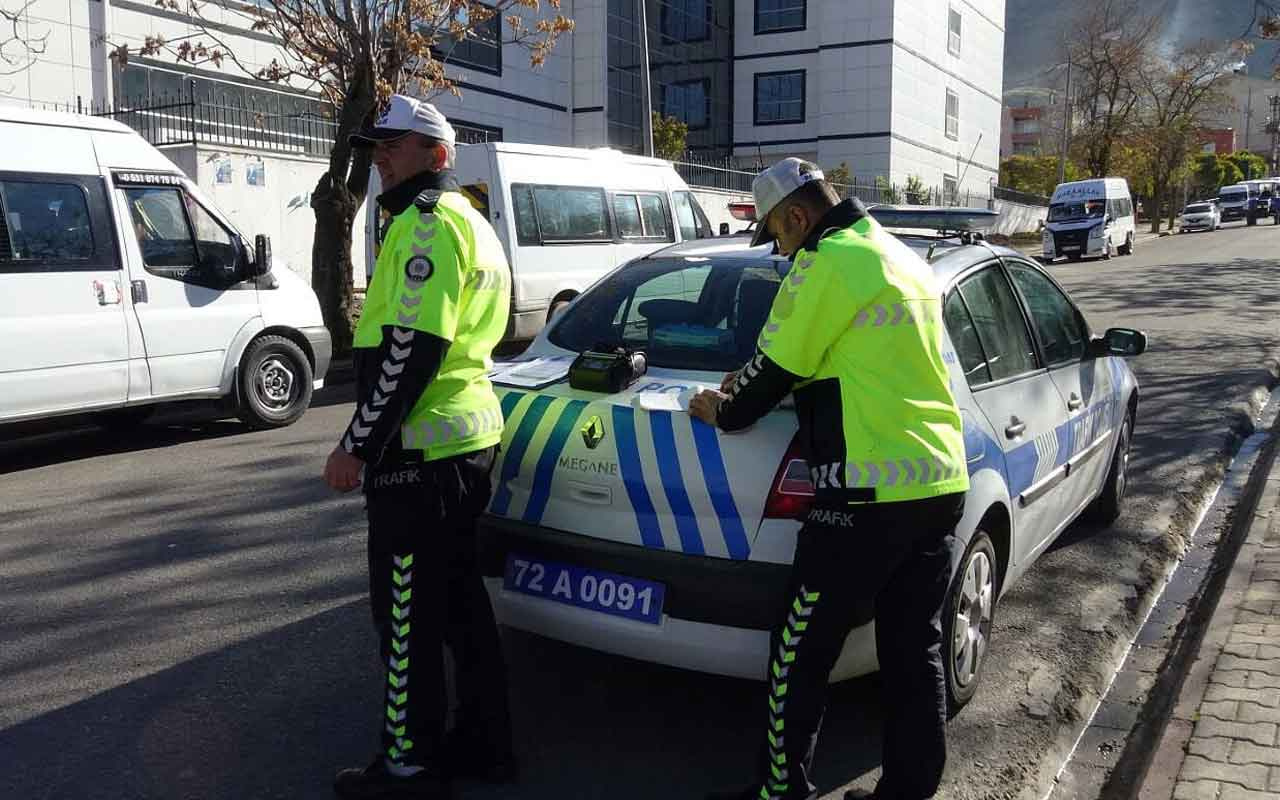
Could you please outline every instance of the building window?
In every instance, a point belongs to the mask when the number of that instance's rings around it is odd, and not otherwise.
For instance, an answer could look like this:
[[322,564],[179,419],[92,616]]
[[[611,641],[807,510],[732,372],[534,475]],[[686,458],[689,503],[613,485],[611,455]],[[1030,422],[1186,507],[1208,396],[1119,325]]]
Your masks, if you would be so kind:
[[943,205],[948,206],[953,206],[957,204],[958,196],[958,182],[957,177],[943,174],[943,181],[942,191],[943,199]]
[[961,56],[961,27],[962,23],[961,14],[953,7],[949,9],[949,25],[948,48],[949,53],[954,56]]
[[502,75],[501,14],[495,14],[483,22],[475,25],[468,25],[466,6],[458,12],[458,23],[468,27],[466,34],[460,39],[453,39],[446,35],[439,40],[434,49],[438,58],[449,63],[467,67],[496,75]]
[[948,139],[958,140],[959,136],[959,99],[957,94],[949,88],[946,92],[945,119],[945,134]]
[[709,39],[712,13],[711,0],[662,0],[660,12],[662,35],[667,42],[701,42]]
[[666,115],[674,117],[685,123],[690,130],[701,130],[707,128],[709,115],[709,92],[710,80],[705,78],[672,83],[662,87],[662,112]]
[[502,128],[467,122],[451,118],[450,123],[454,128],[456,136],[456,142],[460,144],[477,144],[489,142],[498,142],[503,141],[503,132]]
[[806,28],[806,0],[755,0],[755,35],[802,30]]
[[802,70],[795,71],[768,73],[759,73],[755,75],[755,98],[754,121],[755,125],[766,125],[804,123],[805,117],[805,104],[806,72]]

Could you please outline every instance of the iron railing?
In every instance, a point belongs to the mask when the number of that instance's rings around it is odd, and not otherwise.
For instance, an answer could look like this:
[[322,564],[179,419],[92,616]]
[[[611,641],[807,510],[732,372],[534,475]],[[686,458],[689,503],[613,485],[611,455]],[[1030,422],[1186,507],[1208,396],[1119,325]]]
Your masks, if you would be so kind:
[[337,123],[327,118],[308,114],[296,115],[274,114],[240,106],[225,105],[188,97],[150,97],[144,102],[123,102],[114,107],[86,106],[80,103],[48,107],[54,110],[71,111],[116,119],[134,129],[150,143],[157,146],[184,144],[217,144],[266,151],[327,158],[336,139]]
[[1032,193],[1025,192],[1004,187],[996,186],[993,189],[993,198],[1029,205],[1042,206],[1047,207],[1050,203],[1050,198]]

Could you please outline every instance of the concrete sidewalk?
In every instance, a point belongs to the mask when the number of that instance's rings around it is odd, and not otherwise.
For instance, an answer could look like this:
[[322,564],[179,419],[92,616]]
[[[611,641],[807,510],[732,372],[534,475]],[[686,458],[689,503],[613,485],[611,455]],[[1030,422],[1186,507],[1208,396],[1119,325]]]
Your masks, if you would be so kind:
[[1139,796],[1141,800],[1274,800],[1280,797],[1280,560],[1280,458],[1273,463],[1249,530],[1249,534],[1231,570],[1198,655],[1191,668]]

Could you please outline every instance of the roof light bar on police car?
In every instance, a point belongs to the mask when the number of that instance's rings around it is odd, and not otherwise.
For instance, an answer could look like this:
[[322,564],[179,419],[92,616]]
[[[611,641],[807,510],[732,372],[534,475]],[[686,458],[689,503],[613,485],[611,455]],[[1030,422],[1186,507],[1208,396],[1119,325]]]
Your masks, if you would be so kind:
[[939,232],[960,232],[985,230],[994,226],[999,216],[995,211],[978,208],[875,205],[868,208],[868,213],[884,227],[932,230]]

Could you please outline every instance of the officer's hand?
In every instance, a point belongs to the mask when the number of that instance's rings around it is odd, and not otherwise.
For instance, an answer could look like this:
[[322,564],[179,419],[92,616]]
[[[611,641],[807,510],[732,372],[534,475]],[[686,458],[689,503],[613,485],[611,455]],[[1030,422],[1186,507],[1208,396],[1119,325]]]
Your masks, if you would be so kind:
[[364,463],[361,459],[345,451],[342,447],[338,446],[332,451],[328,457],[324,472],[324,478],[327,485],[333,490],[346,493],[361,486],[360,475]]
[[723,393],[729,393],[734,385],[737,381],[741,370],[736,370],[726,374],[723,379],[719,390]]
[[702,390],[690,399],[689,410],[690,415],[716,428],[719,406],[724,396],[722,393],[711,390]]

